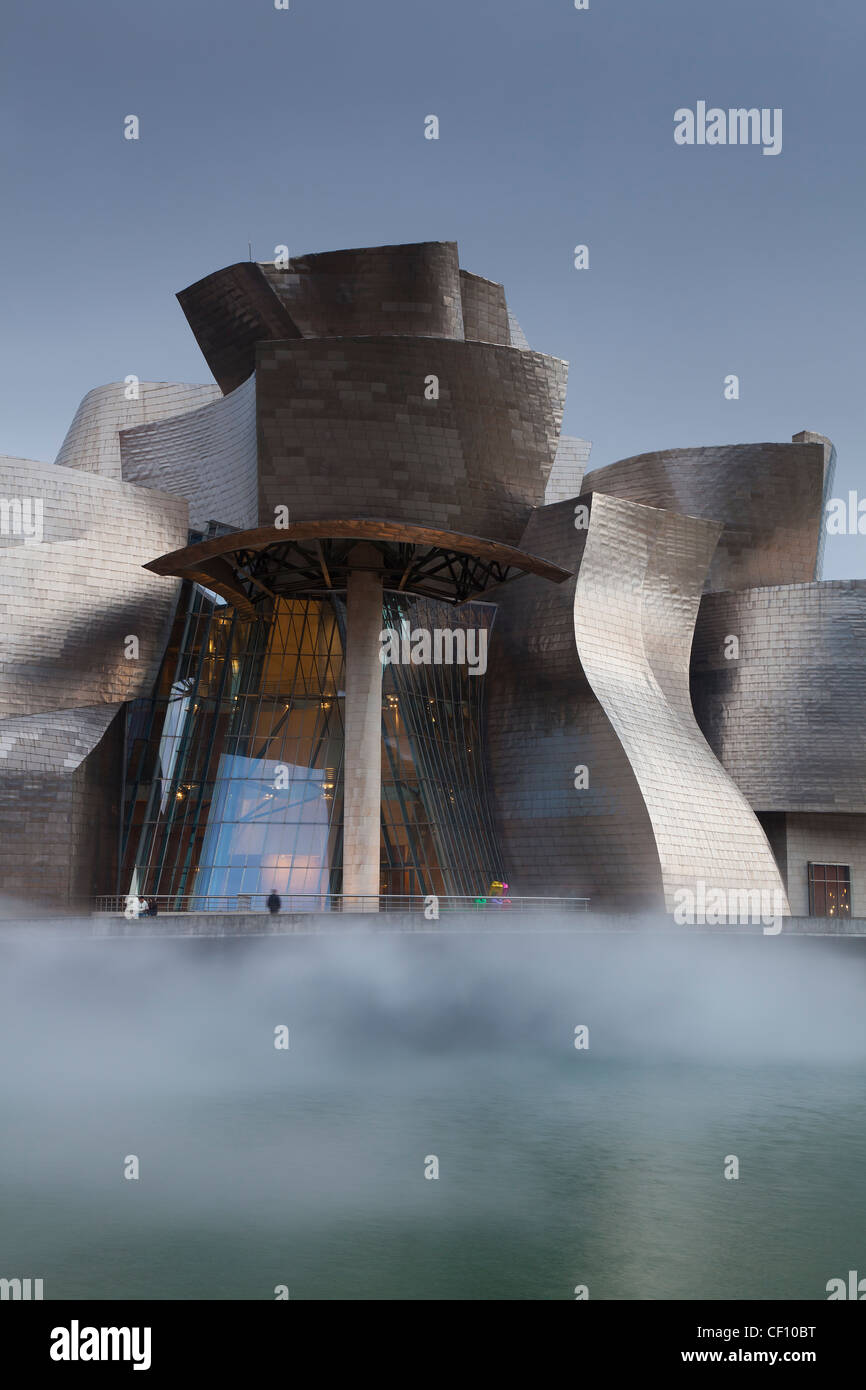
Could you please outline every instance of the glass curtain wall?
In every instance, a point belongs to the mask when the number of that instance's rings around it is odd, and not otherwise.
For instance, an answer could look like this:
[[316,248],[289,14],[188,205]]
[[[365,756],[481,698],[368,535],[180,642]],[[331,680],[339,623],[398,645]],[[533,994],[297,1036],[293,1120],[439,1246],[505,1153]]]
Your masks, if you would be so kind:
[[130,721],[125,879],[131,892],[205,905],[206,900],[248,898],[257,902],[274,888],[282,897],[317,895],[324,899],[339,886],[340,864],[343,648],[334,604],[313,600],[279,604],[257,619],[247,619],[193,585],[178,619],[153,700],[136,702]]
[[[492,881],[501,877],[502,865],[491,815],[484,755],[484,675],[477,660],[478,674],[471,675],[468,662],[409,661],[386,664],[383,683],[382,826],[382,892],[389,894],[438,893],[473,897],[487,892]],[[478,652],[486,647],[495,610],[490,605],[472,604],[459,607],[385,593],[384,628],[407,638],[409,653],[424,654],[420,641],[412,641],[412,633],[430,634],[430,656],[436,656],[435,632],[463,633],[462,651]],[[455,640],[440,641],[440,656],[455,655]]]
[[[285,906],[326,907],[341,887],[342,857],[345,604],[341,598],[275,600],[261,616],[246,619],[198,585],[186,585],[154,696],[129,706],[122,890],[178,906],[257,905],[275,888]],[[383,674],[381,893],[479,895],[502,872],[489,810],[483,755],[483,674],[471,676],[466,664],[386,664]],[[387,595],[382,626],[488,630],[493,610],[484,604],[462,609]]]

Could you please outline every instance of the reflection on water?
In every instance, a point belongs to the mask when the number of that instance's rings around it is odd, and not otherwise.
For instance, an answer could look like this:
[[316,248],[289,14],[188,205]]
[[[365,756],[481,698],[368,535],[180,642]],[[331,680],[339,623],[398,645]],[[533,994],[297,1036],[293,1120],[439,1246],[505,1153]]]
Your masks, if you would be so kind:
[[[47,1298],[269,1298],[285,1283],[292,1299],[567,1299],[583,1283],[593,1298],[824,1298],[827,1280],[865,1265],[866,949],[859,941],[725,937],[560,936],[392,937],[202,941],[8,941],[0,945],[2,1277],[42,1277]],[[135,1153],[141,1165],[138,1182],[123,1179],[124,1159]],[[274,1048],[274,1029],[289,1027],[290,1049]],[[739,1157],[739,1180],[722,1176],[728,1155]],[[589,1028],[589,1050],[574,1048],[576,1026]],[[428,1155],[439,1157],[439,1180],[423,1177]]]

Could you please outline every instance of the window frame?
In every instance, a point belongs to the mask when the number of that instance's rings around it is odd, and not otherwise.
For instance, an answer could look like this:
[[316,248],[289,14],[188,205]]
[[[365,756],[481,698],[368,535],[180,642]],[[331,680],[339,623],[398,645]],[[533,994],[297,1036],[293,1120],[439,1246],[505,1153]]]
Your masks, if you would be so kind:
[[[809,915],[813,917],[851,918],[852,914],[851,864],[833,863],[820,861],[807,861],[807,871]],[[831,910],[831,897],[835,898],[835,910]]]

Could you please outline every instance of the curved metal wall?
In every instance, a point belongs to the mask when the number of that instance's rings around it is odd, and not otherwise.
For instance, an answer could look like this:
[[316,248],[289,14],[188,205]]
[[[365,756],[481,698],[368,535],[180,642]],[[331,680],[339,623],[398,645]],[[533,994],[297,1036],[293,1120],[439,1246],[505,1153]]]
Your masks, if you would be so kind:
[[216,385],[139,382],[137,399],[126,400],[127,385],[120,382],[100,386],[88,392],[82,400],[55,460],[56,465],[104,475],[118,480],[122,479],[121,454],[119,432],[174,416],[186,414],[220,398],[221,392]]
[[[866,681],[866,581],[852,579],[706,595],[701,603],[692,656],[692,694],[697,718],[713,750],[753,806],[760,811],[866,812],[866,726],[862,717]],[[731,637],[738,639],[737,656],[732,659],[724,654],[734,650]]]
[[[272,522],[275,508],[287,506],[292,521],[347,517],[388,518],[516,542],[532,507],[540,505],[556,459],[568,364],[512,344],[510,319],[503,286],[460,269],[456,242],[427,242],[337,251],[292,258],[283,269],[275,263],[230,266],[190,286],[177,296],[206,356],[224,390],[255,375],[259,451],[259,525]],[[575,482],[577,454],[563,450],[556,486]],[[191,429],[176,425],[166,431],[148,430],[154,453],[167,434],[187,439]],[[137,431],[128,453],[147,446],[143,431]],[[153,461],[134,473],[135,478],[155,477]]]
[[[498,597],[497,614],[489,656],[487,727],[493,808],[503,850],[503,874],[515,894],[545,896],[587,896],[614,904],[644,907],[661,899],[661,877],[649,818],[626,755],[591,690],[577,658],[574,630],[575,577],[557,586],[528,575],[507,586]],[[534,512],[523,540],[576,569],[586,537],[574,531],[572,503],[560,503]],[[575,768],[583,764],[592,770],[588,790],[575,791]]]
[[[0,608],[4,616],[4,637],[0,670],[0,877],[5,890],[26,899],[37,897],[67,901],[113,890],[116,865],[120,781],[122,765],[122,702],[148,690],[158,671],[172,616],[178,584],[160,580],[141,567],[165,542],[187,537],[187,502],[136,488],[97,473],[21,460],[0,461],[0,496],[42,506],[42,540],[6,533],[0,539]],[[127,659],[127,638],[133,634],[139,641],[138,659]]]
[[464,339],[464,327],[457,243],[453,242],[423,242],[368,248],[358,248],[306,255],[292,259],[287,270],[279,269],[272,263],[261,263],[262,273],[304,338],[356,336],[429,336],[439,338]]
[[[499,284],[460,270],[456,242],[432,242],[295,257],[286,269],[243,262],[204,278],[178,296],[220,386],[139,383],[138,400],[128,402],[123,382],[98,388],[83,399],[54,465],[0,458],[0,497],[6,510],[26,497],[44,505],[44,537],[3,534],[0,593],[5,625],[0,674],[0,811],[16,859],[45,867],[45,881],[60,886],[63,872],[43,862],[41,838],[48,833],[69,857],[68,893],[91,881],[110,841],[120,704],[150,692],[166,642],[178,586],[142,566],[188,546],[188,506],[197,530],[212,521],[243,531],[274,525],[274,508],[287,506],[290,523],[377,524],[385,535],[409,527],[482,539],[469,555],[508,545],[558,563],[577,577],[557,586],[531,574],[498,591],[499,614],[490,654],[490,756],[505,854],[502,870],[516,892],[591,895],[609,902],[660,903],[699,880],[722,889],[779,889],[779,875],[753,808],[780,822],[789,812],[859,814],[866,810],[858,773],[866,756],[857,702],[865,661],[866,583],[816,585],[835,453],[826,437],[803,431],[790,443],[670,450],[640,455],[589,473],[583,483],[589,528],[576,531],[574,512],[590,444],[560,435],[568,364],[530,350]],[[724,769],[699,729],[688,694],[689,651],[702,585],[705,591],[694,649],[693,690],[701,724]],[[90,861],[82,828],[89,815],[98,828]],[[737,663],[725,660],[724,638],[740,638]],[[139,660],[126,660],[124,638],[139,637]],[[409,700],[402,673],[391,673],[392,693]],[[589,788],[575,789],[574,768],[589,767]],[[424,721],[416,717],[411,734],[424,754]]]
[[[16,535],[0,536],[0,607],[4,612],[3,654],[0,663],[0,716],[25,714],[125,701],[147,691],[158,673],[179,585],[142,568],[147,560],[186,540],[188,530],[186,501],[103,477],[53,465],[16,462],[0,466],[0,498],[26,497],[43,505],[43,539],[36,544]],[[126,658],[125,638],[138,637],[138,659]]]
[[[518,580],[501,595],[489,675],[489,743],[496,812],[506,854],[505,872],[516,892],[591,895],[611,904],[672,906],[676,890],[704,884],[719,889],[783,889],[765,834],[744,798],[715,759],[695,723],[688,695],[688,656],[701,588],[719,529],[716,525],[599,495],[582,498],[589,511],[589,529],[576,531],[573,500],[536,511],[521,543],[579,571],[575,580],[554,588],[531,576]],[[589,788],[574,787],[575,768],[588,768]]]
[[319,253],[292,258],[284,265],[274,262],[238,263],[211,274],[180,292],[177,297],[206,358],[223,391],[232,391],[253,372],[256,342],[292,339],[398,336],[478,341],[529,348],[508,310],[503,285],[460,269],[456,242],[427,242]]
[[[256,372],[260,451],[260,517],[272,521],[275,506],[288,505],[292,521],[347,517],[379,517],[454,530],[516,544],[532,507],[540,504],[555,455],[563,411],[567,365],[538,353],[479,343],[451,342],[440,339],[348,339],[259,343]],[[425,382],[430,374],[438,377],[439,399],[425,400]]]
[[466,341],[485,341],[507,346],[512,345],[509,317],[503,285],[460,269],[459,273],[464,335]]
[[508,312],[508,319],[509,333],[511,346],[529,351],[531,346],[517,318],[509,307]]
[[220,397],[199,409],[172,418],[124,430],[119,437],[124,481],[184,497],[189,502],[191,527],[204,530],[209,521],[217,521],[239,529],[254,527],[258,520],[258,477],[256,431],[256,384],[254,376],[226,397]]
[[115,704],[0,719],[0,886],[3,892],[27,901],[40,898],[66,902],[113,890],[118,845],[120,786],[123,756],[121,707]]
[[261,340],[300,337],[300,332],[266,278],[262,266],[251,262],[240,262],[212,273],[177,294],[177,298],[212,373],[224,393],[230,393],[248,379],[254,368],[256,343]]
[[660,451],[627,458],[585,475],[584,491],[603,493],[658,508],[721,522],[725,525],[706,583],[707,592],[814,580],[819,573],[825,488],[831,486],[834,450],[822,436],[803,434],[790,443],[769,443]]
[[689,657],[702,586],[720,531],[716,524],[602,496],[593,499],[586,547],[577,580],[575,626],[578,655],[591,686],[625,750],[649,814],[660,861],[666,906],[673,910],[679,888],[696,892],[698,883],[724,890],[759,890],[784,897],[782,881],[765,835],[745,798],[712,753],[695,720],[689,693]]
[[591,450],[591,442],[580,438],[560,435],[554,462],[545,489],[545,505],[551,505],[558,502],[577,498],[581,493],[584,474]]

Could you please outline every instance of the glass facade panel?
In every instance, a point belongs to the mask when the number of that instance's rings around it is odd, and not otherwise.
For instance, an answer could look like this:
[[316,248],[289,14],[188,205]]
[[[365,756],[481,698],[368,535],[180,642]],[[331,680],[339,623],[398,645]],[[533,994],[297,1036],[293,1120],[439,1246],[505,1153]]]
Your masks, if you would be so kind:
[[[385,668],[383,686],[382,893],[433,893],[476,896],[503,874],[490,812],[483,744],[484,676],[479,654],[486,652],[494,611],[490,605],[470,604],[457,607],[385,594],[384,628],[406,636],[411,656],[413,633],[429,634],[431,661],[389,663]],[[452,659],[465,654],[475,658],[476,675],[468,662]],[[435,632],[455,634],[435,644]]]
[[[341,598],[277,600],[260,616],[246,619],[198,586],[187,584],[154,696],[129,706],[122,890],[191,905],[249,896],[257,906],[275,888],[288,908],[293,895],[318,898],[322,907],[341,889],[342,840],[345,605]],[[383,673],[382,820],[380,891],[385,894],[450,893],[475,896],[502,872],[489,812],[483,753],[483,674],[471,675],[469,666],[444,659],[423,664],[387,664]],[[485,605],[448,606],[387,594],[382,627],[436,628],[471,634],[468,653],[478,652],[478,632],[488,633],[493,610]]]
[[808,863],[810,915],[821,917],[851,917],[850,865]]

